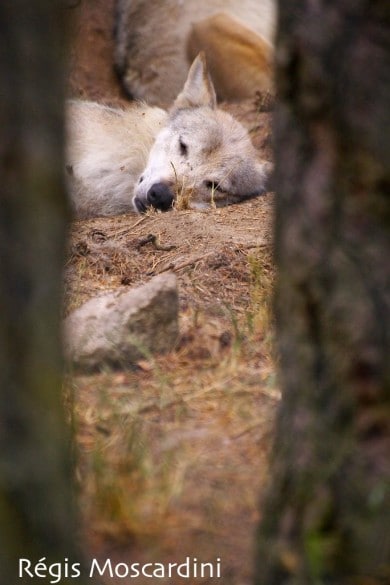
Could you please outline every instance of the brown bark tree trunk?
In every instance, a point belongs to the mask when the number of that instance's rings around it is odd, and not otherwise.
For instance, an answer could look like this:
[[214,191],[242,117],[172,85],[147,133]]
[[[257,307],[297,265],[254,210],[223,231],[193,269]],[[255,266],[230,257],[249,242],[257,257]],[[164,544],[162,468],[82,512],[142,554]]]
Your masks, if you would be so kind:
[[[69,433],[64,418],[62,391],[62,362],[60,336],[62,273],[68,210],[62,178],[64,57],[66,49],[65,22],[67,18],[66,3],[49,0],[1,0],[0,7],[0,161],[1,176],[0,223],[0,446],[1,457],[0,502],[0,580],[2,584],[31,583],[32,577],[17,578],[19,558],[29,558],[35,565],[43,556],[47,565],[69,558],[73,563],[78,560],[75,525]],[[53,577],[48,577],[35,579],[47,584]]]
[[275,252],[278,274],[275,302],[281,383],[283,392],[272,459],[270,488],[262,504],[263,518],[259,531],[256,584],[272,585],[337,584],[376,585],[390,582],[389,421],[390,371],[390,12],[387,0],[296,1],[280,0],[276,59],[279,100],[275,114],[276,201]]

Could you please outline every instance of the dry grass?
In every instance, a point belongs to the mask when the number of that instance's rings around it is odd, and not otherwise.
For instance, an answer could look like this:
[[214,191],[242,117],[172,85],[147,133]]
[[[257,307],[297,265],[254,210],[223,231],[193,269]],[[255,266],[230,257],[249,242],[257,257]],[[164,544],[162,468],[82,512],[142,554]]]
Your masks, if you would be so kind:
[[[270,444],[274,411],[279,398],[270,356],[253,351],[254,336],[243,338],[245,326],[227,350],[220,351],[190,342],[163,358],[143,360],[135,372],[105,373],[91,377],[74,380],[77,398],[76,415],[80,453],[78,472],[81,489],[81,502],[87,529],[118,543],[133,542],[152,560],[160,562],[174,553],[176,559],[194,556],[207,560],[222,557],[224,571],[250,579],[250,552],[254,530],[258,520],[258,498],[267,475],[266,457]],[[205,315],[196,316],[197,324],[186,333],[201,336]],[[248,565],[243,571],[242,558],[248,558]],[[204,357],[204,351],[215,354]],[[193,352],[199,356],[194,362]]]
[[[271,440],[273,420],[279,396],[274,374],[271,305],[273,277],[271,249],[268,242],[269,202],[258,200],[236,208],[233,215],[228,208],[206,214],[191,212],[155,214],[143,218],[131,217],[75,223],[66,278],[68,300],[71,308],[102,290],[116,287],[146,281],[151,275],[170,267],[178,275],[181,306],[180,339],[176,350],[164,356],[145,356],[134,369],[72,378],[74,416],[79,452],[78,475],[82,508],[89,538],[94,534],[102,543],[132,543],[132,558],[162,559],[195,556],[204,560],[221,557],[226,583],[246,582],[251,576],[250,557],[253,535],[259,516],[258,498],[267,475],[266,459]],[[244,226],[245,237],[227,245],[227,234],[237,235]],[[159,241],[157,249],[152,241],[140,246],[150,232],[157,234]],[[257,228],[252,233],[249,217]],[[242,558],[248,558],[248,565],[242,566]],[[223,231],[216,229],[221,222]],[[187,238],[191,226],[191,238]]]

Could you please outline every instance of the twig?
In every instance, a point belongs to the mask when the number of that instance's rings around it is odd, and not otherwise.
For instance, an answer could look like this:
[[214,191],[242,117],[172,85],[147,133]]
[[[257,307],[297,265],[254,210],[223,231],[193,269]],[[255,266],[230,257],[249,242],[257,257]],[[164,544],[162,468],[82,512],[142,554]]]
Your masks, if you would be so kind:
[[185,261],[179,264],[175,264],[174,262],[169,263],[169,264],[157,272],[157,274],[159,274],[169,270],[173,270],[175,272],[180,270],[188,266],[195,264],[200,261],[216,253],[213,251],[202,255]]
[[262,242],[264,243],[260,243],[244,244],[242,245],[238,244],[237,247],[238,250],[243,250],[257,248],[263,248],[270,247],[272,246],[272,242]]
[[166,251],[170,251],[176,248],[176,246],[174,245],[164,245],[160,244],[160,242],[159,237],[153,234],[148,234],[146,237],[139,239],[136,245],[136,249],[138,249],[151,242],[156,250]]
[[231,439],[234,440],[238,439],[254,430],[258,429],[262,423],[263,424],[264,424],[264,420],[258,420],[258,421],[247,427],[241,431],[235,434],[230,436]]
[[130,226],[118,231],[116,231],[115,227],[111,234],[111,236],[118,237],[122,236],[126,234],[143,222],[147,217],[148,216],[143,216],[139,219],[136,222]]

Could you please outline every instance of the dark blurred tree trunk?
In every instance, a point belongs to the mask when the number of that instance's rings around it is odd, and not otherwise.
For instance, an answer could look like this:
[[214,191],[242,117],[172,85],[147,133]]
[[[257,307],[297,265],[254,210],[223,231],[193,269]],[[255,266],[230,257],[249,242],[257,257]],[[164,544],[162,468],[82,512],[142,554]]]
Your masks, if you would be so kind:
[[0,450],[1,454],[0,497],[0,579],[2,584],[30,583],[32,578],[17,579],[18,559],[23,556],[36,562],[44,556],[47,564],[67,558],[77,561],[69,433],[64,421],[63,399],[61,392],[62,363],[60,337],[62,271],[68,211],[62,178],[64,57],[66,50],[65,22],[67,18],[65,3],[48,0],[1,0],[0,7],[0,249]]
[[389,421],[390,369],[390,9],[387,0],[292,1],[280,0],[277,48],[277,83],[280,100],[275,112],[276,198],[275,252],[278,274],[275,305],[283,398],[279,414],[271,466],[271,484],[262,506],[263,518],[259,532],[256,583],[267,585],[341,584],[372,585],[390,583]]

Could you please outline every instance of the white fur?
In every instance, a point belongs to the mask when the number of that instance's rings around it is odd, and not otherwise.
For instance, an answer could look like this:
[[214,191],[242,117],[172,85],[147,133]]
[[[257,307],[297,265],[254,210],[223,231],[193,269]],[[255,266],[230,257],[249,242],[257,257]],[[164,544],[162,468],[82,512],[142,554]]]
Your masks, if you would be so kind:
[[[204,58],[200,55],[191,66],[186,83],[169,113],[159,109],[140,104],[131,106],[127,109],[116,109],[90,102],[71,101],[68,106],[67,178],[72,202],[77,216],[86,217],[117,214],[133,210],[144,212],[150,205],[160,209],[169,209],[178,194],[189,193],[191,207],[204,207],[213,203],[222,206],[261,194],[264,190],[269,168],[268,163],[260,162],[246,130],[237,120],[217,108],[214,89],[206,69]],[[159,198],[162,191],[165,200]]]
[[67,176],[73,205],[78,217],[87,217],[103,215],[113,215],[133,210],[132,200],[135,183],[145,166],[152,146],[157,135],[165,125],[167,117],[166,112],[158,108],[153,108],[140,104],[131,105],[128,109],[115,109],[92,102],[72,100],[68,104],[67,117],[68,121]]

